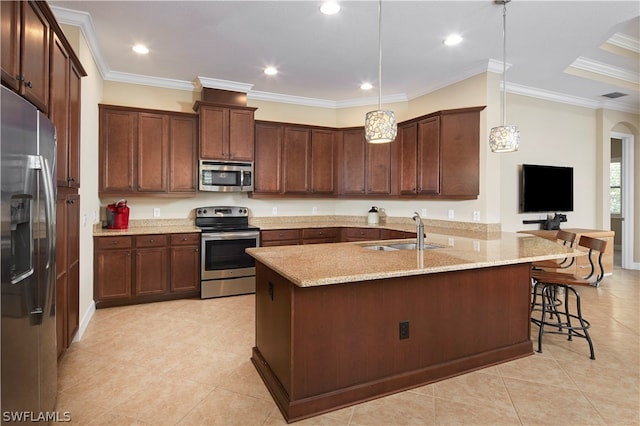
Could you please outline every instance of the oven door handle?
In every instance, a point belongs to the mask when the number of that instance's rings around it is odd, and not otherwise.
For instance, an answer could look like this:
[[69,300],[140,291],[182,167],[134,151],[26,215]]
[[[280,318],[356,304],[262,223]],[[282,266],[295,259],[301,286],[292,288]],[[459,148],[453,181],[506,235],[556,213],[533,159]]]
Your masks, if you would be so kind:
[[224,240],[246,238],[259,238],[259,232],[253,231],[249,231],[247,232],[228,232],[206,233],[201,234],[202,239],[211,240]]

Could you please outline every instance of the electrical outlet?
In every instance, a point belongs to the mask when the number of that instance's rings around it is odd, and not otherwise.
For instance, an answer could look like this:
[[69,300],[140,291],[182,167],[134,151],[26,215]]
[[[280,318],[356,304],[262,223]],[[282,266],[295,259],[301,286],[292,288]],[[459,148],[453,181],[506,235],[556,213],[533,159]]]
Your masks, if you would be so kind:
[[86,226],[87,220],[87,215],[86,213],[82,215],[82,226]]
[[454,211],[453,209],[449,209],[448,212],[448,218],[450,219],[454,219]]
[[424,219],[427,215],[427,210],[426,208],[422,208],[421,211],[421,215]]
[[160,208],[154,208],[153,211],[153,217],[157,218],[160,217]]
[[399,324],[399,339],[408,339],[410,335],[410,325],[409,321],[401,321]]
[[477,211],[473,211],[473,221],[477,222],[480,221],[480,211],[475,210]]
[[272,215],[274,215],[274,216],[278,214],[277,207],[272,207]]
[[312,207],[312,215],[317,215],[317,207]]

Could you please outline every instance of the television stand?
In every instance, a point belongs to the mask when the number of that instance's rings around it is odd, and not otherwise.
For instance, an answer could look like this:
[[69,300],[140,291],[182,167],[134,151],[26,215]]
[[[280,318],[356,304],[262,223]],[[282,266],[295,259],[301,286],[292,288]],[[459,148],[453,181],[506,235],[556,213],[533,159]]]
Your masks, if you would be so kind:
[[542,225],[541,228],[543,230],[560,230],[560,222],[567,222],[566,215],[562,214],[556,214],[552,217],[549,215],[547,219],[529,220],[523,220],[523,224],[529,224],[538,223]]

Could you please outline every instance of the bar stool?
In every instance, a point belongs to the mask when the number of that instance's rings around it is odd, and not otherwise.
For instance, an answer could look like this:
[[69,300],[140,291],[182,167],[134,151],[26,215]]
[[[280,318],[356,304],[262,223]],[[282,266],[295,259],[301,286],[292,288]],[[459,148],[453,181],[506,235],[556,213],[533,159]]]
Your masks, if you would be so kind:
[[[566,256],[563,260],[559,262],[555,260],[549,260],[533,262],[532,266],[534,270],[545,269],[566,269],[572,267],[575,261],[575,257],[570,257]],[[577,235],[572,232],[562,230],[558,230],[556,236],[556,240],[566,247],[573,248]],[[538,281],[533,280],[532,300],[531,305],[531,311],[538,311],[542,310],[542,303],[538,301],[538,296],[543,297],[538,287],[540,287]],[[555,296],[555,292],[551,292],[551,298],[547,300],[547,305],[555,304],[556,306],[561,303]]]
[[[593,344],[588,332],[591,324],[582,316],[580,295],[573,286],[599,286],[604,274],[604,269],[602,265],[602,257],[607,245],[606,241],[581,235],[578,245],[589,249],[588,256],[590,267],[590,273],[585,277],[563,272],[539,270],[535,269],[532,272],[532,277],[537,286],[541,286],[541,319],[531,318],[532,323],[539,327],[538,342],[538,352],[542,353],[542,337],[545,332],[555,334],[567,335],[569,341],[574,337],[580,337],[586,339],[589,345],[591,359],[595,359]],[[575,295],[575,311],[570,311],[570,294]],[[564,301],[557,304],[559,288],[564,295]],[[597,269],[592,256],[597,252]],[[552,330],[545,330],[547,326]],[[548,320],[545,315],[549,314]]]

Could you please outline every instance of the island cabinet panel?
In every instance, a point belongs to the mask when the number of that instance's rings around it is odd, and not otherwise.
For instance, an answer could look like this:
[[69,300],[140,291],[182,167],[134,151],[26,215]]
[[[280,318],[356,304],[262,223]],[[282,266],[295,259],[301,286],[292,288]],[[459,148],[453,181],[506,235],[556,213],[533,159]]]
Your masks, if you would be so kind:
[[[257,271],[256,294],[256,345],[253,350],[252,361],[287,421],[294,421],[364,401],[528,355],[533,353],[530,338],[530,263],[319,286],[299,287],[260,262],[256,262]],[[409,322],[409,338],[401,339],[399,335],[399,323]]]

